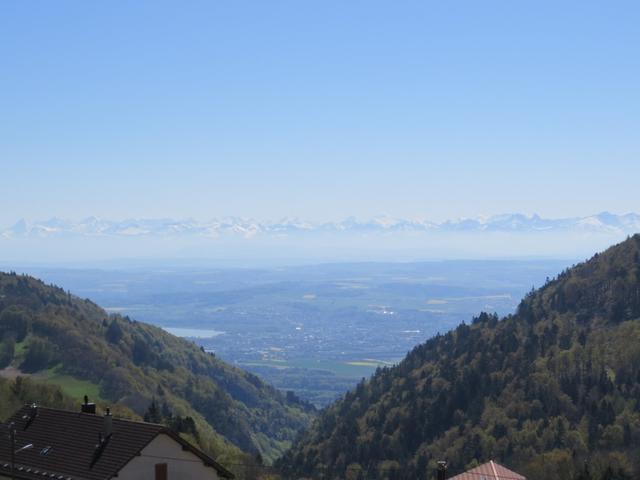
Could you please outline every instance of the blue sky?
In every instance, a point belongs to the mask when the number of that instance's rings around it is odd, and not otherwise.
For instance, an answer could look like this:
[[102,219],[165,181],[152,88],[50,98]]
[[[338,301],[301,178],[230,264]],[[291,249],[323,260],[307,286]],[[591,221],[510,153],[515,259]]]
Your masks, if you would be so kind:
[[640,5],[636,2],[453,1],[449,2],[299,1],[57,2],[18,1],[0,3],[0,185],[4,196],[0,225],[6,226],[21,218],[105,216],[110,218],[252,216],[263,220],[295,215],[317,221],[383,214],[434,219],[517,211],[553,217],[588,214],[604,210],[616,212],[640,211],[638,190],[640,111]]

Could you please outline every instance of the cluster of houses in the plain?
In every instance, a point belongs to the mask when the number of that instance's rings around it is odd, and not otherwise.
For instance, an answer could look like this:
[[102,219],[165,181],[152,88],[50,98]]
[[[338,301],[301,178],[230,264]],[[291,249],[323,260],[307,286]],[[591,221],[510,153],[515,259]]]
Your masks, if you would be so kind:
[[[25,480],[202,480],[234,479],[234,474],[166,427],[156,424],[114,418],[108,410],[104,415],[97,415],[95,405],[85,400],[80,411],[76,412],[25,405],[0,427],[0,479]],[[523,476],[509,470],[495,462],[491,461],[448,480],[527,480]],[[438,473],[439,480],[446,478],[446,465],[441,463]]]

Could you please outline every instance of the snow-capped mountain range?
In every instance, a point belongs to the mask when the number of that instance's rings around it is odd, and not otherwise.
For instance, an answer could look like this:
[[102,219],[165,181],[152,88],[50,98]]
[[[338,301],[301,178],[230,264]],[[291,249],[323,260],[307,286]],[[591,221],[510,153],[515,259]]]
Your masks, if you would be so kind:
[[376,217],[364,221],[351,217],[339,222],[315,223],[293,218],[287,218],[273,222],[262,222],[250,219],[236,218],[215,219],[208,221],[164,219],[131,219],[116,221],[90,217],[77,222],[56,218],[32,222],[21,219],[11,227],[0,231],[0,238],[39,238],[73,236],[97,237],[164,237],[187,236],[215,237],[233,235],[249,238],[257,236],[275,236],[316,233],[343,233],[348,234],[410,232],[586,232],[621,235],[640,232],[640,215],[635,213],[620,215],[604,212],[592,216],[553,219],[543,218],[537,215],[507,214],[485,217],[451,220],[439,223],[428,221],[386,217]]

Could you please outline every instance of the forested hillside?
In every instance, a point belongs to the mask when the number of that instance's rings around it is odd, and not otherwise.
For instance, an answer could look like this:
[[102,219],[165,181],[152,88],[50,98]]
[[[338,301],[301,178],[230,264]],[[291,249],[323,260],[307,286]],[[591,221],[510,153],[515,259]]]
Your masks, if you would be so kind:
[[[118,403],[124,412],[170,423],[221,460],[241,458],[240,451],[269,460],[285,450],[297,433],[307,425],[313,412],[311,407],[267,385],[254,375],[226,364],[187,341],[173,336],[156,327],[116,315],[110,315],[90,301],[77,298],[57,287],[46,285],[36,279],[11,273],[0,275],[0,372],[6,377],[27,374],[32,385],[59,385],[60,391],[42,386],[42,402],[69,406],[71,397],[77,400],[86,393],[94,400],[104,404]],[[7,397],[7,402],[32,401],[34,395],[14,393],[16,382],[5,380],[0,383],[0,393]]]
[[640,235],[636,236],[563,273],[524,298],[515,314],[502,319],[485,313],[452,331],[438,336],[415,348],[397,367],[379,369],[370,380],[364,381],[337,403],[327,409],[278,464],[288,478],[408,479],[431,478],[437,460],[446,459],[453,475],[492,458],[533,479],[640,479]]

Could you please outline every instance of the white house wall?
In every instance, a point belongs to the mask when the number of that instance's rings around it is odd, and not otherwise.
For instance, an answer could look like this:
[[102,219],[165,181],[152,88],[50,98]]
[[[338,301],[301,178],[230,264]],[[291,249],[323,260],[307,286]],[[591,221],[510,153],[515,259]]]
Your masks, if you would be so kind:
[[142,450],[141,455],[135,457],[118,473],[117,480],[155,480],[155,464],[166,463],[168,468],[168,480],[219,480],[217,472],[214,468],[205,466],[201,459],[188,451],[184,451],[181,445],[165,434],[160,434],[146,447]]

